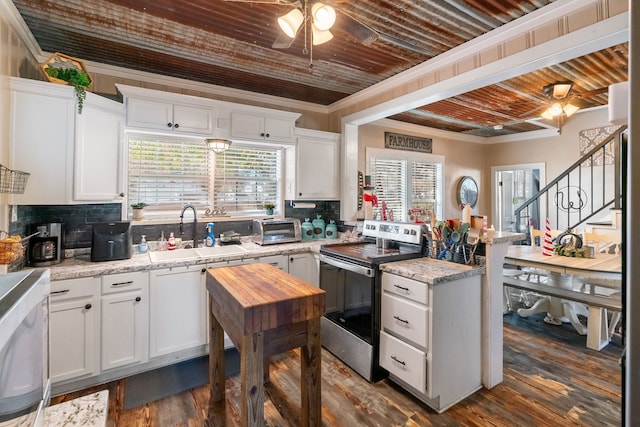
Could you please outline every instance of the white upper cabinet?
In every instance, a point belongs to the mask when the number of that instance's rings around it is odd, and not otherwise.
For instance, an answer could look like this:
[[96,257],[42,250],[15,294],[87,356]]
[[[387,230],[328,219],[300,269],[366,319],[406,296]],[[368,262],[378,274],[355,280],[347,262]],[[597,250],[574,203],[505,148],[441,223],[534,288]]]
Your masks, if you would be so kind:
[[297,142],[295,146],[286,150],[286,200],[340,200],[339,182],[340,160],[340,134],[302,129],[296,129]]
[[121,202],[124,195],[122,172],[122,156],[124,107],[119,103],[87,92],[82,114],[77,113],[75,94],[73,87],[32,80],[11,78],[10,158],[8,167],[30,173],[24,193],[11,195],[11,204],[27,205],[64,204],[86,202]]
[[127,98],[127,127],[130,128],[187,134],[207,136],[213,136],[214,130],[214,110],[210,107],[194,105],[178,104],[145,99],[131,98]]
[[286,142],[291,143],[295,142],[295,120],[301,115],[282,112],[282,116],[278,116],[266,115],[261,112],[239,112],[235,111],[231,113],[231,137],[246,140],[258,140],[278,142]]

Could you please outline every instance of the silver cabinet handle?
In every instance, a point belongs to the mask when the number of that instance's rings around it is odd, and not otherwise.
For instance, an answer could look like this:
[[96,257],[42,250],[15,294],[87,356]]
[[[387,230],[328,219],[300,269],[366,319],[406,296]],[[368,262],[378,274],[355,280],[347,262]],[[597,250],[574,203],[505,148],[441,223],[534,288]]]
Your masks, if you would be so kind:
[[113,283],[112,282],[111,287],[119,287],[132,285],[135,282],[132,280],[129,281]]
[[396,288],[406,292],[410,291],[409,290],[409,288],[400,286],[395,284],[393,286]]
[[391,359],[396,362],[402,365],[402,366],[406,366],[406,363],[405,362],[400,360],[394,356],[390,356]]
[[408,326],[409,322],[408,320],[403,319],[398,316],[393,316],[393,318],[403,323]]
[[63,289],[65,290],[55,291],[50,292],[50,295],[53,296],[65,294],[69,292],[71,290],[67,289]]

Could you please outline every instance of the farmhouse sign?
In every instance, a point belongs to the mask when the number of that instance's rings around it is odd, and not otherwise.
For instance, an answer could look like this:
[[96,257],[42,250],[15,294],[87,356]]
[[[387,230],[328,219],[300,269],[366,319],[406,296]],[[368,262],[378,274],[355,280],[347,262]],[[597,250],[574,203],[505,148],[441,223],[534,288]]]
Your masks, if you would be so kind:
[[432,139],[407,135],[398,134],[390,132],[385,132],[385,148],[406,150],[411,151],[415,151],[427,153],[432,153]]

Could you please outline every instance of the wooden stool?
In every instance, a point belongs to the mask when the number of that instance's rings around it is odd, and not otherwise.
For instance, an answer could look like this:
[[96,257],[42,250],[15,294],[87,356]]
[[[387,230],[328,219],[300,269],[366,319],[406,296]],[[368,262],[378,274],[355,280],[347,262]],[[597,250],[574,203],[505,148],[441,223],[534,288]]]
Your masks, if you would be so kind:
[[268,367],[265,371],[265,358],[301,346],[301,426],[322,426],[321,405],[321,360],[320,317],[325,313],[325,292],[268,264],[261,263],[209,269],[206,282],[210,304],[210,366],[209,370],[211,391],[210,410],[224,404],[225,395],[224,341],[225,330],[240,353],[241,377],[241,390],[240,401],[242,426],[264,426],[264,383],[268,378]]

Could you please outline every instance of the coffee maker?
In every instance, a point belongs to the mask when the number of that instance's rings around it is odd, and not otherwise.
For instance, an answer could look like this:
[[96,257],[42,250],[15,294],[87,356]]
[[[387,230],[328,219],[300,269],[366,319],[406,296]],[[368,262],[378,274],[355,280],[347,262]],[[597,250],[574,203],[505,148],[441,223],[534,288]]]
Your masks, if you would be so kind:
[[60,263],[64,258],[64,235],[63,224],[59,223],[49,223],[45,224],[35,224],[30,226],[30,234],[38,233],[30,238],[28,246],[27,261],[28,265],[36,267],[46,266]]

